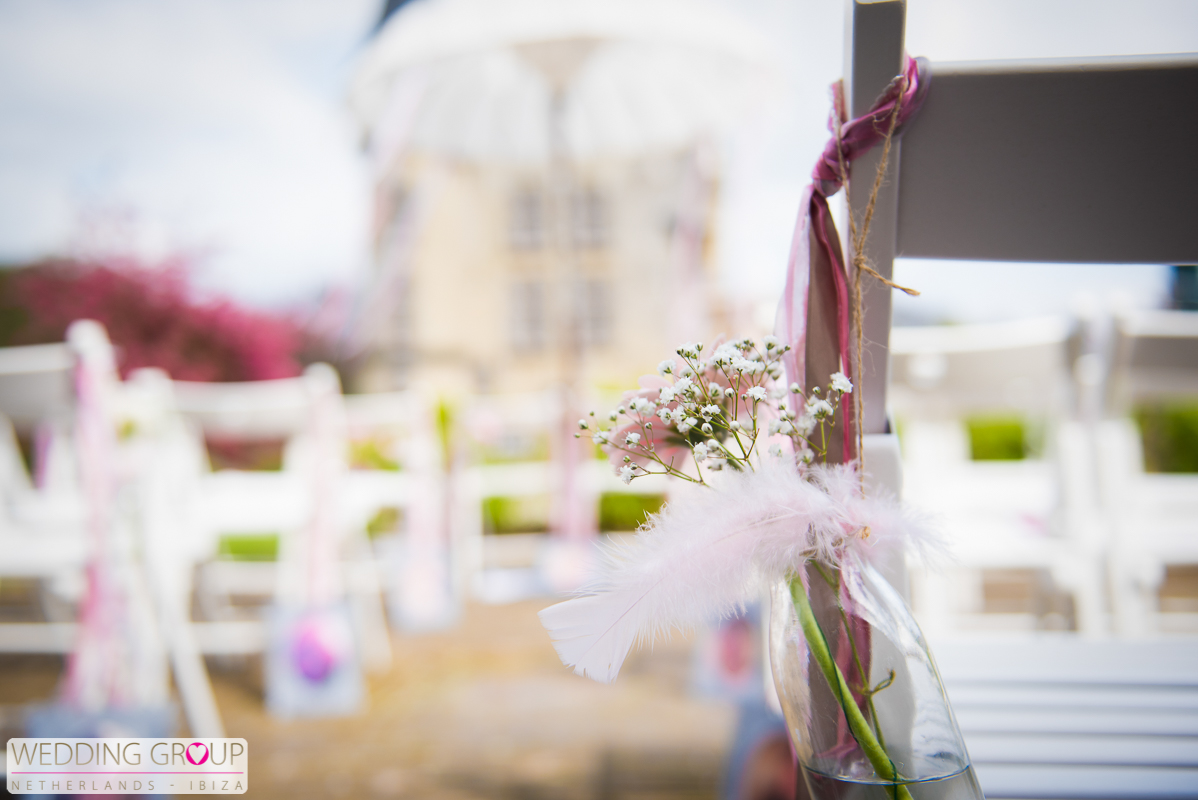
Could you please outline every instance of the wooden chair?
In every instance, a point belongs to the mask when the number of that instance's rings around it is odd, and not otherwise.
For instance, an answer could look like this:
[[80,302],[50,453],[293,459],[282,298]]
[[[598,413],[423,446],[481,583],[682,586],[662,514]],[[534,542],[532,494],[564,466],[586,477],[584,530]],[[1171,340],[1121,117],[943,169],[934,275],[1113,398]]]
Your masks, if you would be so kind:
[[[894,257],[1081,263],[1198,263],[1198,226],[1194,225],[1198,159],[1188,157],[1198,125],[1198,107],[1187,100],[1198,95],[1198,56],[1171,56],[1007,63],[931,64],[931,83],[924,105],[891,152],[886,181],[878,195],[867,255],[879,273],[891,277]],[[1093,772],[1103,778],[1093,794],[1075,782],[1077,753],[1090,741],[1083,725],[1056,726],[1051,714],[1026,714],[1021,725],[965,725],[966,741],[982,755],[981,733],[1007,748],[1003,755],[977,759],[980,783],[990,797],[1191,797],[1198,782],[1190,745],[1180,774],[1173,755],[1149,746],[1140,755],[1116,745]],[[851,1],[847,77],[849,116],[861,116],[902,67],[906,5],[903,0]],[[1029,638],[1005,643],[1004,658],[993,661],[1011,686],[1026,690],[1045,680],[1047,667],[1054,664],[1057,703],[1072,689],[1093,682],[1086,676],[1129,645],[1046,658],[1044,639]],[[872,281],[865,289],[864,428],[867,433],[886,433],[891,291]],[[1130,739],[1145,731],[1134,712],[1146,709],[1144,696],[1122,698],[1095,685],[1101,703],[1128,705],[1129,714],[1110,716],[1107,734]],[[881,154],[878,148],[853,163],[850,178],[858,188],[872,185]],[[1146,651],[1138,660],[1148,684],[1169,683],[1168,660]],[[868,198],[868,188],[853,192],[851,212],[860,217]],[[975,651],[981,664],[991,651],[979,645]],[[1028,671],[1014,669],[1022,661],[1033,667]]]

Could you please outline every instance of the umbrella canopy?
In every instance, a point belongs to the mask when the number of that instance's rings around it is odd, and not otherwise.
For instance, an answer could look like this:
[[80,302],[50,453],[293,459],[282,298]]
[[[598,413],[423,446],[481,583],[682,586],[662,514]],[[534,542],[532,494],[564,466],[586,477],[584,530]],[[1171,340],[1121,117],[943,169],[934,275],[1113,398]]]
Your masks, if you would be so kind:
[[407,146],[475,160],[541,162],[562,151],[574,158],[628,154],[683,145],[701,135],[722,131],[767,97],[777,87],[778,61],[768,40],[739,17],[700,0],[416,0],[392,18],[369,48],[351,90],[351,102],[364,130],[373,135],[398,97],[420,97],[405,137]]

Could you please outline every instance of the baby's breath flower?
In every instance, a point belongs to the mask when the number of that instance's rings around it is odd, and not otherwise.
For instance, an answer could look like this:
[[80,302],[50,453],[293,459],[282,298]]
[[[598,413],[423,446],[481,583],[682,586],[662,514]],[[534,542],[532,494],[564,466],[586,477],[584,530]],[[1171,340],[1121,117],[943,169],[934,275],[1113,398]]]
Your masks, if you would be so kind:
[[674,388],[670,387],[665,387],[660,390],[659,397],[660,402],[665,403],[673,402],[676,393]]
[[706,435],[711,435],[713,432],[713,426],[709,423],[705,422],[701,425],[700,430]]
[[675,396],[689,394],[693,388],[693,381],[688,377],[682,377],[677,380],[674,385],[673,388]]
[[723,398],[725,391],[719,384],[713,384],[715,383],[709,385],[709,393],[713,400],[719,401]]
[[789,387],[789,391],[794,394],[801,394],[801,388],[797,382],[792,382]]
[[814,430],[817,424],[817,420],[812,416],[808,414],[804,414],[798,418],[795,424],[797,431],[804,436],[810,435]]
[[606,431],[599,430],[594,433],[591,440],[597,445],[602,445],[608,443],[609,435]]
[[699,357],[699,353],[702,349],[702,345],[698,343],[688,343],[681,346],[676,352],[684,358],[688,358],[695,359]]
[[736,356],[732,361],[732,366],[735,371],[742,373],[755,374],[758,370],[759,365],[764,370],[764,365],[759,362],[740,356]]
[[831,377],[830,388],[842,394],[849,394],[853,391],[853,386],[851,382],[843,372],[836,372]]
[[740,357],[737,349],[731,344],[726,343],[719,346],[712,355],[711,362],[716,365],[723,367],[729,366],[732,362],[733,358]]
[[722,457],[709,457],[707,460],[707,468],[712,471],[721,471],[726,464],[726,459]]
[[769,449],[770,454],[776,457],[780,457],[782,454],[782,448],[780,444],[773,444]]
[[619,416],[614,410],[609,413],[608,418],[609,416],[609,421],[615,422]]
[[579,419],[578,424],[580,430],[587,430],[589,427],[588,423],[586,419]]
[[771,420],[767,426],[768,434],[773,435],[778,433],[780,428],[780,421],[776,420]]
[[677,429],[680,434],[685,435],[696,425],[698,424],[698,419],[693,417],[687,417],[684,419],[677,422]]
[[659,373],[663,376],[668,375],[673,373],[677,363],[672,359],[667,359],[660,362],[657,368]]
[[705,415],[710,417],[713,416],[717,416],[720,414],[721,410],[719,406],[712,404],[710,404],[703,407],[700,411]]
[[664,423],[668,424],[673,421],[673,413],[668,407],[663,407],[658,410],[657,415]]
[[696,461],[702,462],[708,458],[709,451],[707,445],[703,443],[699,443],[693,447],[693,451]]
[[780,343],[778,339],[772,335],[768,335],[763,338],[763,342],[766,350],[774,350]]
[[635,446],[639,444],[641,437],[640,433],[628,433],[625,438],[625,445]]
[[630,402],[630,406],[637,412],[640,414],[652,414],[656,408],[656,404],[649,400],[644,398],[636,398]]
[[827,401],[813,396],[808,402],[806,409],[808,414],[818,420],[822,420],[831,417],[834,412],[834,407]]
[[791,435],[795,430],[794,425],[788,420],[783,419],[778,422],[778,433],[785,435]]
[[809,464],[813,461],[815,454],[811,448],[805,446],[796,454],[799,461],[805,464]]
[[736,420],[732,420],[729,424],[730,430],[735,431],[739,431],[742,427],[740,422]]
[[634,467],[628,465],[622,466],[619,471],[619,477],[625,484],[629,484],[635,475],[635,471]]
[[747,390],[746,395],[751,398],[757,401],[765,400],[767,395],[766,391],[763,387],[755,386]]

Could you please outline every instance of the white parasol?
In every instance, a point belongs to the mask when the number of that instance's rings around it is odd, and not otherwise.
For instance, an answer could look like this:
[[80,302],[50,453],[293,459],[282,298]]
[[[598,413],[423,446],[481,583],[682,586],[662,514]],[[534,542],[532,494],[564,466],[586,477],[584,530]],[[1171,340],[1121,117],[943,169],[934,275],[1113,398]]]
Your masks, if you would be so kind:
[[[575,163],[602,156],[637,156],[653,150],[679,149],[724,132],[775,91],[780,73],[770,42],[738,16],[701,0],[414,0],[385,25],[365,55],[351,88],[351,100],[381,175],[397,154],[409,150],[490,163],[525,163],[548,170],[559,274],[557,312],[563,354],[563,415],[557,450],[560,477],[555,528],[569,546],[557,552],[565,559],[555,566],[553,552],[545,568],[558,588],[574,588],[581,579],[595,526],[580,467],[590,443],[575,440],[570,410],[577,404],[578,365],[582,349],[573,290],[572,243],[562,224]],[[383,257],[397,277],[409,244]]]
[[737,15],[699,0],[415,0],[385,25],[366,55],[352,86],[351,103],[364,129],[373,136],[394,100],[397,83],[420,84],[422,99],[405,136],[407,147],[477,160],[546,163],[559,153],[548,122],[556,119],[566,155],[577,160],[601,155],[638,154],[650,148],[684,147],[698,136],[723,132],[776,89],[777,61],[769,41]]

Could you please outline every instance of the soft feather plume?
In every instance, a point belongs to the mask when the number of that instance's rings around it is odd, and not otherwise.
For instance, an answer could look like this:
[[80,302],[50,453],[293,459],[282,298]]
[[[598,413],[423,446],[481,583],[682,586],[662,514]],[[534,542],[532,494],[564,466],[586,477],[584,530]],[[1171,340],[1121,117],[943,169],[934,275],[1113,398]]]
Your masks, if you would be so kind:
[[[812,557],[836,563],[849,550],[865,555],[875,546],[911,544],[921,548],[933,540],[927,528],[890,499],[862,498],[857,474],[851,466],[810,467],[805,477],[790,469],[779,466],[755,472],[729,474],[719,490],[696,488],[672,501],[660,514],[652,516],[630,545],[606,547],[603,573],[578,596],[540,611],[540,617],[561,659],[577,673],[605,683],[613,681],[633,644],[676,627],[685,629],[715,617],[728,616],[754,598],[765,581],[777,581]],[[860,533],[868,527],[868,539]]]

